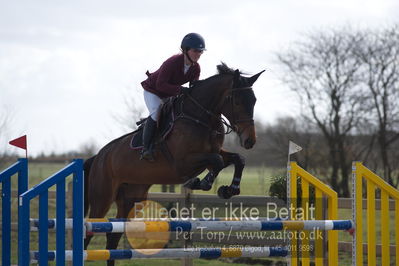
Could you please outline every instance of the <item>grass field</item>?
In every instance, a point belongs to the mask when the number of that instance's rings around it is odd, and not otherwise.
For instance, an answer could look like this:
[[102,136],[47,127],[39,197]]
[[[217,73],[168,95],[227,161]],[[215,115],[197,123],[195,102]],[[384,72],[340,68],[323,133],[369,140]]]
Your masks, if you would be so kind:
[[[271,177],[279,170],[268,169],[263,167],[255,168],[248,167],[244,170],[241,188],[241,195],[268,195]],[[29,163],[29,188],[30,188],[41,182],[46,178],[55,173],[67,165],[67,161],[65,164],[57,163]],[[221,185],[226,185],[230,184],[233,176],[234,167],[228,167],[221,172],[212,190],[205,192],[198,192],[202,194],[216,194],[217,188]],[[180,260],[137,260],[133,261],[118,261],[117,265],[158,265],[161,263],[166,266],[180,264]],[[194,265],[224,265],[231,264],[233,261],[228,259],[215,261],[199,259],[194,259]],[[89,249],[104,249],[105,237],[100,235],[92,239]],[[17,236],[17,232],[12,233],[13,240],[12,247],[13,255],[12,262],[17,263],[17,248],[16,244]],[[31,233],[31,250],[37,250],[38,246],[38,237],[37,233]],[[31,217],[38,217],[38,213],[37,200],[33,200],[31,207]],[[55,200],[49,199],[49,217],[55,217]],[[55,235],[50,232],[49,241],[49,251],[55,248]],[[253,265],[272,265],[274,260],[266,259],[259,259],[262,263]],[[154,185],[149,192],[161,192],[161,185]],[[127,241],[122,240],[118,248],[129,248]],[[86,265],[105,265],[105,262],[87,262]],[[17,222],[17,212],[13,211],[12,218],[13,222]],[[114,217],[116,211],[112,208],[107,217]],[[17,209],[17,203],[15,198],[12,203],[13,205],[13,210]],[[13,189],[17,190],[17,182],[12,182]],[[176,186],[176,192],[180,192],[180,186]],[[283,173],[285,169],[281,169],[280,172]],[[235,265],[248,265],[239,263]],[[281,261],[280,259],[274,261]]]
[[[286,169],[270,169],[262,167],[256,168],[247,167],[244,171],[241,188],[242,195],[260,195],[267,196],[269,191],[270,181],[272,177],[284,175]],[[59,170],[67,164],[31,163],[29,166],[29,187],[36,185],[47,177]],[[118,261],[117,265],[157,265],[161,264],[166,265],[176,265],[180,264],[180,260],[135,260],[133,261]],[[221,185],[225,185],[230,184],[233,174],[233,166],[222,171],[211,191],[207,192],[199,192],[197,193],[216,194],[217,188]],[[230,264],[233,262],[227,259],[215,261],[195,259],[193,265],[225,265]],[[104,249],[106,237],[101,235],[94,238],[90,245],[89,249]],[[12,262],[17,263],[17,247],[16,243],[17,237],[17,232],[12,233],[13,240],[12,247],[13,255]],[[376,211],[377,242],[381,242],[379,236],[382,224],[379,211]],[[348,251],[347,253],[340,253],[340,265],[350,265],[350,255]],[[255,265],[272,265],[276,262],[283,263],[277,265],[284,265],[284,260],[275,260],[266,259],[258,261],[261,263]],[[352,219],[351,214],[351,210],[339,210],[339,219]],[[38,239],[37,238],[37,233],[31,233],[31,250],[37,250]],[[13,216],[12,218],[13,222],[17,222],[17,202],[14,198],[12,202]],[[351,236],[345,232],[339,232],[339,241],[352,241]],[[49,217],[54,217],[55,209],[55,200],[49,200]],[[31,208],[31,217],[38,217],[37,210],[37,202],[33,201]],[[55,246],[55,235],[50,232],[50,238],[49,249],[52,250]],[[161,185],[154,185],[149,192],[161,192]],[[119,248],[130,248],[126,240],[122,240]],[[105,262],[87,262],[86,265],[105,265]],[[394,243],[394,236],[396,232],[392,228],[390,243]],[[111,210],[108,217],[114,217],[115,211]],[[366,214],[364,211],[363,221],[366,226]],[[394,213],[391,211],[391,221],[394,221]],[[180,187],[176,185],[176,192],[180,192]],[[364,241],[367,241],[367,235],[364,231]],[[16,182],[13,182],[13,188],[16,189]],[[239,262],[237,265],[248,265]]]

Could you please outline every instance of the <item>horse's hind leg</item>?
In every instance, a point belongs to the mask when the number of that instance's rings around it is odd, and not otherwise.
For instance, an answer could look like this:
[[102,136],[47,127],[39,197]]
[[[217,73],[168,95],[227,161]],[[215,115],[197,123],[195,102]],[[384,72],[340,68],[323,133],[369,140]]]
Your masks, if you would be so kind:
[[[117,212],[116,218],[127,218],[131,210],[134,206],[134,204],[141,201],[146,200],[148,193],[148,191],[151,185],[134,185],[122,184],[118,190],[118,193],[116,198]],[[106,249],[109,250],[113,249],[117,249],[118,245],[123,233],[107,233],[107,242]],[[114,260],[108,260],[107,263],[108,266],[114,266]]]
[[92,234],[88,233],[87,232],[84,240],[84,249],[87,250],[87,248],[93,236]]
[[[97,190],[93,187],[89,187],[89,206],[90,204],[89,218],[101,218],[105,217],[111,206],[114,198],[112,189],[102,189],[101,192],[97,192]],[[87,249],[87,245],[88,246],[93,235],[91,234],[87,235],[86,233],[86,237],[84,243],[85,249]],[[112,187],[112,186],[105,184],[104,187],[107,188]],[[96,182],[91,182],[94,183]]]

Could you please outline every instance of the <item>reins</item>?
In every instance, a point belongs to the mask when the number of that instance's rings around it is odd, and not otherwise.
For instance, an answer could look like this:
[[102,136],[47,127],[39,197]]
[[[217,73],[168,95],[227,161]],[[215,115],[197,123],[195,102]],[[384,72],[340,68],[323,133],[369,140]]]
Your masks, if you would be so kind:
[[[226,96],[229,100],[231,104],[233,118],[230,124],[220,115],[218,115],[209,110],[202,105],[189,93],[183,94],[190,100],[201,110],[209,116],[219,120],[222,124],[226,126],[225,132],[221,132],[217,130],[215,130],[217,134],[226,135],[236,130],[239,136],[245,129],[245,128],[238,132],[237,123],[242,122],[250,122],[248,126],[252,126],[254,122],[254,118],[244,119],[236,119],[234,115],[234,92],[242,90],[252,89],[252,87],[244,87],[242,88],[234,88],[230,89],[231,95]],[[202,126],[207,128],[212,131],[214,129],[207,123],[198,118],[188,115],[183,111],[184,103],[184,99],[182,99],[180,103],[180,114],[173,120],[175,121],[179,119],[186,119],[194,122]]]

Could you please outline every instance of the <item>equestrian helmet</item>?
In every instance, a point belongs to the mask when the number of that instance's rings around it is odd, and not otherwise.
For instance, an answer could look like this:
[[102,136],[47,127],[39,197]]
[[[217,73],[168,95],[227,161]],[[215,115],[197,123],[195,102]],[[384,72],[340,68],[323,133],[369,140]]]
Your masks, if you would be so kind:
[[204,39],[200,34],[196,33],[190,33],[185,36],[184,37],[181,43],[181,48],[184,52],[185,51],[189,49],[205,50],[205,43]]

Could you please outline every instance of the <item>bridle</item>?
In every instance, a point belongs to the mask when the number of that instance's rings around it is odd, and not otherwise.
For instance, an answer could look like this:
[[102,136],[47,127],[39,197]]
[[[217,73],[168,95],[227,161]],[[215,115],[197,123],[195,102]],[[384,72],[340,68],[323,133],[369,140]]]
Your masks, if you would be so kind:
[[[236,131],[239,136],[245,131],[245,129],[249,127],[254,125],[254,121],[253,117],[244,119],[239,119],[235,117],[234,106],[235,99],[234,92],[238,91],[247,90],[252,90],[252,87],[243,87],[241,88],[233,88],[229,91],[231,91],[231,95],[227,95],[228,100],[230,103],[231,107],[232,121],[230,121],[230,127],[235,131]],[[242,123],[244,122],[248,122],[248,126],[244,127],[240,132],[237,125],[238,123]]]
[[[230,125],[221,115],[218,115],[211,111],[206,108],[202,105],[189,93],[183,94],[198,107],[201,111],[205,112],[208,116],[219,120],[222,124],[226,126],[225,132],[220,132],[216,130],[216,134],[220,134],[225,135],[229,134],[234,131],[240,136],[244,132],[247,127],[254,125],[254,120],[252,117],[247,119],[239,119],[234,116],[234,106],[235,96],[234,92],[252,89],[252,87],[243,87],[241,88],[233,88],[229,90],[232,93],[226,96],[225,96],[230,103],[231,106],[232,118],[230,121]],[[214,130],[209,124],[205,122],[198,118],[188,115],[183,112],[184,100],[180,101],[180,114],[173,120],[175,121],[179,119],[186,119],[194,122],[211,130]],[[249,122],[248,125],[241,130],[239,130],[237,124],[243,122]]]

